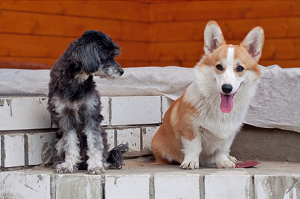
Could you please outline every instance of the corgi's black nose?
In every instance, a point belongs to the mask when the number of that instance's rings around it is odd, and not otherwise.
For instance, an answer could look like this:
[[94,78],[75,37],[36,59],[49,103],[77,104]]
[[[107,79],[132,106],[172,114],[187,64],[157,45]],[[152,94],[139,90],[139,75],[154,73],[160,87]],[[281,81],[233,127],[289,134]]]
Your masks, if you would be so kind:
[[222,87],[222,91],[227,94],[231,92],[233,88],[231,84],[223,84]]

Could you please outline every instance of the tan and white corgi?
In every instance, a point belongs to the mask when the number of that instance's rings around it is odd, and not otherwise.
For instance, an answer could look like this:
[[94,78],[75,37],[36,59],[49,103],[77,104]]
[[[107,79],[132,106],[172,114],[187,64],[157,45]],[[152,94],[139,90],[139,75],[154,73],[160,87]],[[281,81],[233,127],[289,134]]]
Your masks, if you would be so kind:
[[260,27],[256,27],[250,31],[240,45],[236,45],[226,44],[221,30],[216,22],[210,21],[206,26],[204,33],[204,47],[205,55],[194,68],[195,78],[194,82],[187,88],[182,96],[173,102],[163,118],[163,122],[159,129],[153,138],[151,148],[158,164],[176,162],[181,163],[180,167],[184,169],[198,169],[200,164],[204,165],[215,164],[219,168],[234,168],[237,159],[229,155],[231,145],[235,136],[241,127],[247,110],[251,100],[255,94],[260,74],[258,63],[262,53],[262,49],[264,42],[264,30]]

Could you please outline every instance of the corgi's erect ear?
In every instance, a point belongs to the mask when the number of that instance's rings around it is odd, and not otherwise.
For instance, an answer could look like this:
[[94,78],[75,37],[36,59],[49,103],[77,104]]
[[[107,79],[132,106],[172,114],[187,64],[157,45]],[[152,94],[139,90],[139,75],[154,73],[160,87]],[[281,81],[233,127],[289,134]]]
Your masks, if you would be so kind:
[[245,38],[240,45],[246,48],[248,52],[256,62],[258,62],[262,54],[262,50],[264,43],[264,38],[265,40],[263,28],[259,27],[256,27],[252,29]]
[[204,48],[205,54],[207,54],[211,53],[222,44],[224,44],[226,43],[223,36],[222,32],[218,24],[214,21],[211,21],[207,23],[207,24],[204,31]]

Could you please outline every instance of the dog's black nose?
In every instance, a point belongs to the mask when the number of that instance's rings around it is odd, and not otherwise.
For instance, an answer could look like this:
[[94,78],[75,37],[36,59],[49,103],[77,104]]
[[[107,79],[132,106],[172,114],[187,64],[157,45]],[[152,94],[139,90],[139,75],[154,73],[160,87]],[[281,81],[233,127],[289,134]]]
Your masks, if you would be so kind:
[[231,84],[223,84],[222,87],[222,91],[227,94],[231,92],[233,88]]

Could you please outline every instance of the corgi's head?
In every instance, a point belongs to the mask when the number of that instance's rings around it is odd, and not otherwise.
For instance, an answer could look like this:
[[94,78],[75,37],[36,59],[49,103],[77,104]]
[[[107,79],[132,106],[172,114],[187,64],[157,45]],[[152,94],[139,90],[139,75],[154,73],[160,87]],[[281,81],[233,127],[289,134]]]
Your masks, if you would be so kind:
[[204,33],[204,46],[205,56],[198,64],[196,68],[205,76],[210,76],[211,78],[208,82],[215,88],[214,90],[220,94],[221,100],[220,108],[222,112],[227,113],[231,112],[233,105],[233,99],[243,85],[251,84],[260,78],[260,71],[258,66],[258,62],[261,56],[264,42],[264,30],[260,27],[256,27],[250,31],[243,41],[238,45],[226,44],[221,30],[218,24],[211,20],[206,26]]

